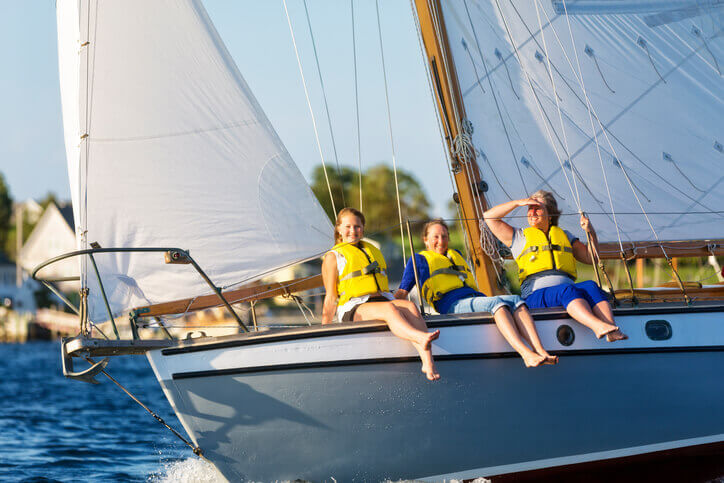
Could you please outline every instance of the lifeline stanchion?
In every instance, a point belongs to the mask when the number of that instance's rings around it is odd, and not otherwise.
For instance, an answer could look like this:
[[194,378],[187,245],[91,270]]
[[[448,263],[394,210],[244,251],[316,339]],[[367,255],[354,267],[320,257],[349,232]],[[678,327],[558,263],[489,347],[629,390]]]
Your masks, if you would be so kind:
[[418,270],[417,267],[415,254],[413,240],[411,236],[410,225],[409,219],[407,219],[406,222],[407,233],[410,245],[411,254],[411,258],[413,265],[413,270],[414,272],[416,285],[418,289],[418,295],[420,303],[420,311],[421,315],[425,315],[424,306],[422,293],[422,288],[419,282]]
[[[140,401],[123,386],[104,370],[100,371],[111,381],[115,384],[129,396],[133,400],[137,403],[153,416],[156,420],[168,429],[183,442],[190,447],[195,455],[199,456],[203,456],[202,450],[197,446],[195,446],[170,426],[158,415]],[[96,364],[93,360],[88,357],[83,358],[91,364]]]

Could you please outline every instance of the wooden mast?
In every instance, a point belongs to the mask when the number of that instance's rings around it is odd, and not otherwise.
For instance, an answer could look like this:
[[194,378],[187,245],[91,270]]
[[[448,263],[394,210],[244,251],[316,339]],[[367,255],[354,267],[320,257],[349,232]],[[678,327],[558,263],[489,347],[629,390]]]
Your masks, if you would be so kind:
[[486,255],[480,243],[481,235],[478,216],[475,206],[476,195],[482,202],[484,211],[488,209],[488,204],[485,198],[483,186],[478,166],[473,154],[473,159],[466,159],[461,155],[456,155],[453,148],[453,142],[460,133],[460,126],[466,117],[453,60],[448,43],[439,0],[415,0],[414,4],[417,12],[427,62],[431,73],[436,102],[443,125],[447,144],[453,163],[452,169],[457,189],[457,198],[461,211],[468,244],[479,289],[487,295],[496,295],[504,293],[497,282],[496,269],[490,258]]

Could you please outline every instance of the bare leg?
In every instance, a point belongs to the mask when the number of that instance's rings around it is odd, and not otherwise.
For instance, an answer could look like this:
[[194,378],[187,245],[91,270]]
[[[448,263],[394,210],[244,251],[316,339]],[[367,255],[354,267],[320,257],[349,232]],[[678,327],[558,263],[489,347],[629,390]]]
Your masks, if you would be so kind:
[[[427,327],[419,312],[415,304],[406,300],[394,300],[392,302],[398,309],[411,325],[423,331],[427,332]],[[436,370],[430,346],[426,347],[422,347],[415,343],[413,343],[421,358],[422,362],[422,366],[421,371],[431,380],[436,380],[440,378],[439,374]],[[439,338],[439,330],[430,333],[432,336],[431,341]]]
[[[612,325],[615,325],[614,320],[613,313],[609,302],[604,300],[600,302],[593,307],[593,313],[599,318]],[[607,341],[612,342],[618,340],[623,340],[628,339],[628,336],[619,329],[606,335]]]
[[535,351],[538,354],[544,358],[543,364],[556,364],[558,361],[558,357],[547,353],[543,347],[538,335],[532,316],[525,305],[521,305],[514,311],[514,320],[519,332],[526,340]]
[[506,340],[519,354],[523,358],[524,362],[527,367],[534,367],[539,365],[544,362],[545,358],[531,350],[523,341],[518,331],[511,313],[506,307],[502,307],[495,312],[493,317],[500,332]]
[[589,328],[594,332],[597,338],[601,338],[605,335],[619,330],[618,327],[603,320],[594,315],[588,303],[583,298],[577,298],[570,302],[566,308],[566,310],[571,317],[575,320]]
[[[355,312],[354,320],[361,320],[380,319],[386,322],[392,333],[398,337],[411,342],[419,354],[423,364],[423,370],[429,380],[434,380],[439,379],[439,375],[435,370],[434,364],[430,347],[431,342],[439,336],[439,331],[430,333],[412,325],[394,303],[387,302],[373,302],[360,305]],[[420,322],[424,325],[424,321],[420,318]]]

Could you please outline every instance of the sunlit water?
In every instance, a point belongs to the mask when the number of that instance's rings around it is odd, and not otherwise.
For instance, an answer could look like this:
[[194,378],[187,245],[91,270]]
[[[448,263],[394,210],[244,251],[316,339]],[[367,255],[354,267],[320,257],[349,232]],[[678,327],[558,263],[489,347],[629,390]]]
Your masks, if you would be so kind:
[[[0,345],[0,480],[7,481],[100,481],[206,482],[223,481],[212,465],[194,456],[187,447],[143,409],[102,375],[97,378],[102,383],[94,386],[62,377],[59,342],[36,342],[22,345]],[[116,379],[178,431],[183,431],[153,375],[146,358],[141,356],[113,357],[107,370]],[[77,362],[79,368],[85,363]]]

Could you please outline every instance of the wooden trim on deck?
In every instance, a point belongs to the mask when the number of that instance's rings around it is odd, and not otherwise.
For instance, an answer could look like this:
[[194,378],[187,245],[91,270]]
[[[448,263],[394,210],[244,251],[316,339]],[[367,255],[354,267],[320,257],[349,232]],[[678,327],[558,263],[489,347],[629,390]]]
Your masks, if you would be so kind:
[[[260,300],[307,290],[323,286],[321,274],[300,278],[287,281],[248,285],[232,290],[222,292],[227,301],[231,304],[242,302],[249,302],[253,300]],[[224,305],[216,293],[207,295],[140,307],[135,309],[139,317],[150,317],[196,311]]]

